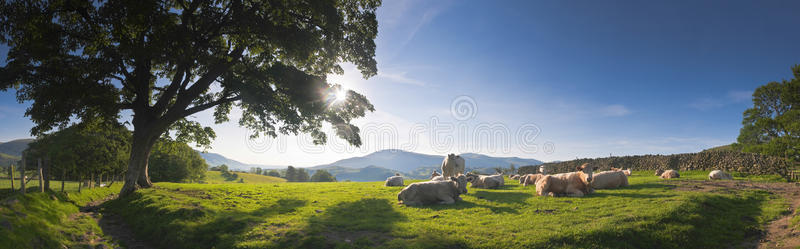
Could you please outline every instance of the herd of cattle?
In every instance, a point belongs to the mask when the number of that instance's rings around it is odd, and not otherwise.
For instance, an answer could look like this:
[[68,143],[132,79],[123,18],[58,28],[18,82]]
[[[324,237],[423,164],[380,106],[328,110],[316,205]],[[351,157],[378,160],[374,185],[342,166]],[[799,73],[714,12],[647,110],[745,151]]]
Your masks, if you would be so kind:
[[[467,193],[467,183],[470,183],[472,188],[497,188],[505,185],[505,180],[503,174],[489,175],[482,175],[470,173],[464,174],[465,168],[465,162],[463,158],[454,154],[448,154],[443,161],[441,168],[442,173],[432,172],[430,181],[412,183],[402,189],[398,195],[398,200],[407,205],[442,204],[451,204],[461,200],[460,195]],[[596,173],[597,167],[592,167],[588,163],[580,166],[573,172],[549,175],[545,167],[539,167],[539,174],[510,175],[508,179],[517,180],[524,186],[535,185],[537,196],[565,196],[578,197],[593,193],[595,189],[608,189],[628,186],[628,176],[632,175],[630,169],[625,170],[613,167],[609,170]],[[680,178],[680,173],[675,170],[657,170],[656,175],[663,179]],[[731,175],[719,170],[715,170],[709,173],[709,180],[733,179]],[[402,176],[398,174],[385,180],[385,186],[404,186]]]

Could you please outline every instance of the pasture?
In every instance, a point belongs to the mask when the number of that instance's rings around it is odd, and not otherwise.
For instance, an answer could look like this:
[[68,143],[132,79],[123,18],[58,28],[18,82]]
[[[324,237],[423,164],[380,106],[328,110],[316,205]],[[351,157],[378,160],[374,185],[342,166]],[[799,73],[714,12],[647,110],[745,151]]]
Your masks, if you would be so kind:
[[206,171],[206,176],[205,183],[215,184],[230,183],[236,183],[240,180],[238,178],[243,179],[245,184],[257,184],[264,183],[281,182],[285,182],[285,179],[271,176],[260,175],[241,172],[235,172],[238,176],[237,180],[228,181],[222,176],[220,171]]
[[[301,183],[280,182],[261,184],[194,184],[158,183],[156,188],[139,191],[128,197],[104,203],[105,211],[121,217],[135,231],[138,238],[149,241],[156,247],[183,248],[357,248],[529,248],[533,247],[552,248],[705,248],[736,247],[757,241],[765,224],[789,213],[789,199],[765,190],[745,188],[720,188],[698,191],[685,187],[688,179],[703,181],[708,172],[683,172],[679,180],[662,180],[648,172],[635,172],[630,178],[631,187],[599,191],[586,197],[570,198],[537,197],[533,186],[524,187],[511,180],[501,189],[489,190],[471,188],[457,204],[414,207],[398,205],[397,194],[403,187],[384,187],[382,182]],[[757,182],[768,182],[774,180],[769,176],[736,179]]]

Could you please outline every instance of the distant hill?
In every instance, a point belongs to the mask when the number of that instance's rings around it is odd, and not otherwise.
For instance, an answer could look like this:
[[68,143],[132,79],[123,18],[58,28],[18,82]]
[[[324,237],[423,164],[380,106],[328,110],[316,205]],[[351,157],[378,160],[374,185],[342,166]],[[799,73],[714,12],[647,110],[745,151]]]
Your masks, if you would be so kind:
[[0,142],[0,152],[12,156],[21,157],[23,151],[27,148],[29,143],[34,141],[34,139],[19,139],[6,142]]
[[6,167],[12,164],[12,163],[18,166],[17,164],[17,162],[22,158],[18,156],[14,156],[3,153],[0,153],[0,167]]
[[[395,171],[404,172],[412,172],[420,168],[439,168],[445,155],[431,155],[405,151],[401,150],[381,150],[362,157],[356,157],[339,160],[333,163],[315,166],[309,169],[318,169],[333,166],[337,166],[357,169],[372,166],[376,166]],[[478,168],[508,167],[511,163],[518,166],[525,165],[538,165],[544,163],[535,159],[527,159],[515,157],[493,157],[480,154],[470,153],[460,154],[465,159],[467,168],[480,169]]]
[[323,168],[319,168],[315,170],[309,169],[309,175],[313,175],[316,170],[324,169],[336,177],[337,181],[347,181],[345,180],[361,182],[372,181],[384,181],[387,177],[392,176],[399,172],[384,168],[380,167],[373,166],[369,166],[362,168],[352,168],[336,166],[330,166]]
[[[276,177],[245,173],[241,172],[235,172],[240,178],[244,179],[244,183],[253,184],[264,183],[283,182],[287,181],[285,179]],[[206,171],[206,178],[205,182],[211,184],[234,183],[238,183],[239,179],[232,181],[226,181],[222,176],[220,171]]]
[[247,171],[254,167],[259,167],[263,169],[281,169],[287,166],[268,165],[250,164],[240,162],[226,157],[216,153],[205,152],[197,151],[206,161],[209,166],[216,166],[224,164],[228,166],[230,169],[234,169]]

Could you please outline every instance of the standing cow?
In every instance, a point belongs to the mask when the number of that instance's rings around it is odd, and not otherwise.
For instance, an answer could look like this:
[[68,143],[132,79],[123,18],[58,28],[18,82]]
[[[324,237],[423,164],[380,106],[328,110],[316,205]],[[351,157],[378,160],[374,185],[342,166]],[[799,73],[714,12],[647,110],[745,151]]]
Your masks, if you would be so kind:
[[597,169],[587,163],[585,163],[578,167],[576,172],[565,173],[553,175],[546,175],[536,182],[536,187],[537,195],[542,196],[560,196],[565,195],[573,197],[580,197],[592,192],[591,184],[593,171]]
[[457,155],[453,154],[448,154],[445,158],[442,163],[441,169],[442,171],[442,175],[445,179],[449,179],[449,177],[453,177],[459,174],[463,174],[465,170],[465,160],[461,157]]
[[458,175],[457,177],[451,177],[446,181],[432,181],[412,183],[403,189],[398,195],[398,200],[407,205],[440,204],[452,204],[461,199],[459,195],[467,193],[467,183],[466,176],[462,175]]

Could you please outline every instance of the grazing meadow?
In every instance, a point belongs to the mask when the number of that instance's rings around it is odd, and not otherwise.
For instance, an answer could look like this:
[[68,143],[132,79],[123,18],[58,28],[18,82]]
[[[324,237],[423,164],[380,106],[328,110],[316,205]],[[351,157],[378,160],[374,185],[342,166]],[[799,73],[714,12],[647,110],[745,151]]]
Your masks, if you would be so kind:
[[[137,237],[150,242],[154,247],[175,248],[364,248],[528,248],[532,247],[555,248],[589,247],[618,248],[704,248],[733,247],[756,240],[763,226],[780,216],[788,214],[789,203],[786,199],[763,190],[741,189],[730,191],[693,191],[681,189],[681,181],[690,180],[705,181],[708,171],[682,172],[682,179],[662,180],[648,172],[635,172],[630,178],[630,186],[617,189],[599,190],[585,197],[536,197],[534,186],[524,187],[509,179],[501,189],[471,189],[457,204],[410,207],[398,204],[397,194],[403,187],[384,187],[382,182],[291,183],[281,182],[258,184],[200,184],[158,183],[156,188],[140,190],[129,196],[112,200],[104,204],[105,211],[121,217],[136,233]],[[745,177],[737,176],[737,180],[764,182],[775,181],[771,176]]]

